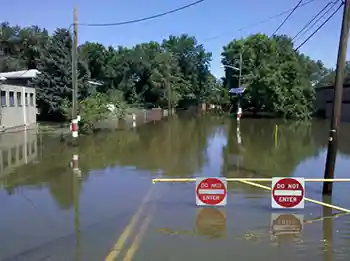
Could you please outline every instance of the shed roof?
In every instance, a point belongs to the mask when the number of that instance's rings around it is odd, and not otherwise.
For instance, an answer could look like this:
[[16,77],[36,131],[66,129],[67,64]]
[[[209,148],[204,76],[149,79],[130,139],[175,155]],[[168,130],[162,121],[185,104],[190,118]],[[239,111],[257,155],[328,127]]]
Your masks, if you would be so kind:
[[37,76],[40,72],[38,70],[34,69],[31,69],[29,70],[16,71],[10,72],[0,73],[0,77],[7,78],[5,79],[18,78],[33,78]]

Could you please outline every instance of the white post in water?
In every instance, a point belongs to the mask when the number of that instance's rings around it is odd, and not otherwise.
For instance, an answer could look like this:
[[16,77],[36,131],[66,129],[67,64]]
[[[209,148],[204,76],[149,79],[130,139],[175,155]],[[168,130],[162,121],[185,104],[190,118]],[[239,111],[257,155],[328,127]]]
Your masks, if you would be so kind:
[[77,119],[73,119],[71,125],[72,136],[73,138],[77,138],[78,136],[78,121]]
[[72,163],[73,173],[75,173],[79,178],[81,175],[81,171],[79,167],[79,156],[77,154],[73,154]]
[[134,129],[136,126],[136,116],[133,112],[132,117],[132,125]]
[[241,121],[240,120],[242,113],[242,107],[241,109],[240,105],[238,105],[237,114],[237,121]]
[[240,146],[242,142],[240,130],[240,123],[238,119],[237,126],[237,130],[236,128],[237,136],[237,142]]

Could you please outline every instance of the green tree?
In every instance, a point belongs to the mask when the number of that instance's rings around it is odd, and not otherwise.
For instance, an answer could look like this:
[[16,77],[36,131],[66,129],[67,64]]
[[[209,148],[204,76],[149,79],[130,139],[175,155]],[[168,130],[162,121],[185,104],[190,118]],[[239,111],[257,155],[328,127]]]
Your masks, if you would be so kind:
[[[62,107],[66,100],[71,100],[72,94],[72,69],[71,54],[72,42],[69,31],[65,29],[57,29],[48,42],[45,49],[41,52],[37,61],[38,69],[41,73],[33,79],[32,84],[37,90],[37,102],[42,112],[48,116],[52,114],[59,116],[63,115]],[[87,66],[79,60],[78,65],[78,98],[81,99],[89,95],[89,85],[87,82],[89,78],[89,72]]]
[[[247,91],[244,96],[243,105],[250,108],[256,112],[271,112],[282,117],[303,118],[310,117],[312,113],[314,96],[314,91],[312,87],[308,73],[305,69],[305,65],[302,61],[298,52],[294,51],[292,41],[286,36],[275,36],[271,38],[262,34],[256,34],[240,40],[234,40],[224,47],[222,62],[225,65],[237,66],[239,54],[241,53],[243,58],[242,75],[242,82],[247,87]],[[227,67],[226,74],[225,85],[231,87],[237,80],[239,72]]]
[[172,36],[163,41],[162,45],[166,51],[171,52],[176,59],[181,72],[183,76],[183,83],[184,85],[181,90],[181,94],[182,98],[181,103],[184,107],[187,104],[197,104],[205,101],[205,96],[208,92],[210,76],[212,76],[209,70],[209,64],[211,60],[211,53],[206,52],[203,45],[197,43],[197,40],[193,37],[184,34],[178,37]]
[[48,39],[48,33],[46,29],[41,29],[37,26],[34,26],[22,28],[18,26],[12,26],[7,22],[0,23],[0,71],[6,72],[7,71],[23,70],[28,69],[36,69],[37,65],[36,60],[39,56],[39,54],[44,47]]

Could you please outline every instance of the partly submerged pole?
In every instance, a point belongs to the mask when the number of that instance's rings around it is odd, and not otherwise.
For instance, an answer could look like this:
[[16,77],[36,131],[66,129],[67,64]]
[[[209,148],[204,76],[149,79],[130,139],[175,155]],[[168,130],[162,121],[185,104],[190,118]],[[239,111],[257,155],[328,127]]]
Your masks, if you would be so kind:
[[[332,115],[329,134],[327,156],[325,168],[324,179],[330,179],[334,178],[334,174],[336,158],[338,146],[338,135],[341,115],[342,97],[344,79],[346,58],[348,40],[348,36],[349,32],[350,0],[344,0],[344,7],[342,23],[339,45],[337,61],[336,73],[335,86],[333,100],[333,104]],[[323,187],[323,194],[332,194],[333,182],[324,182]]]

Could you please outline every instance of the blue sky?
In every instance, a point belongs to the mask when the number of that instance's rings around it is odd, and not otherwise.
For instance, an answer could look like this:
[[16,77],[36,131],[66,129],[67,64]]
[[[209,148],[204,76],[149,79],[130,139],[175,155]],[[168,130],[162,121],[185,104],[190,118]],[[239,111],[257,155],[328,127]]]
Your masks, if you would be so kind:
[[[136,24],[113,27],[79,27],[79,44],[88,41],[96,41],[106,45],[118,46],[119,45],[132,46],[138,43],[150,41],[160,41],[170,35],[178,35],[184,33],[195,36],[199,42],[204,44],[205,48],[213,54],[213,60],[211,64],[211,71],[218,77],[223,76],[223,70],[220,66],[222,46],[227,44],[231,39],[244,37],[257,32],[272,34],[285,17],[280,17],[263,24],[240,31],[238,29],[255,23],[293,7],[299,0],[247,0],[243,1],[225,0],[207,0],[198,5],[168,16]],[[101,0],[97,1],[79,0],[62,0],[58,1],[44,0],[25,1],[21,0],[12,0],[1,3],[0,14],[1,19],[22,26],[36,25],[47,28],[51,32],[57,27],[68,27],[72,22],[74,5],[78,5],[79,23],[100,23],[117,22],[152,15],[182,6],[190,3],[195,0]],[[337,15],[303,47],[301,51],[313,58],[322,60],[326,66],[334,67],[336,63],[342,11],[339,11]],[[328,1],[326,0],[319,0],[297,10],[288,22],[278,32],[294,36]]]

